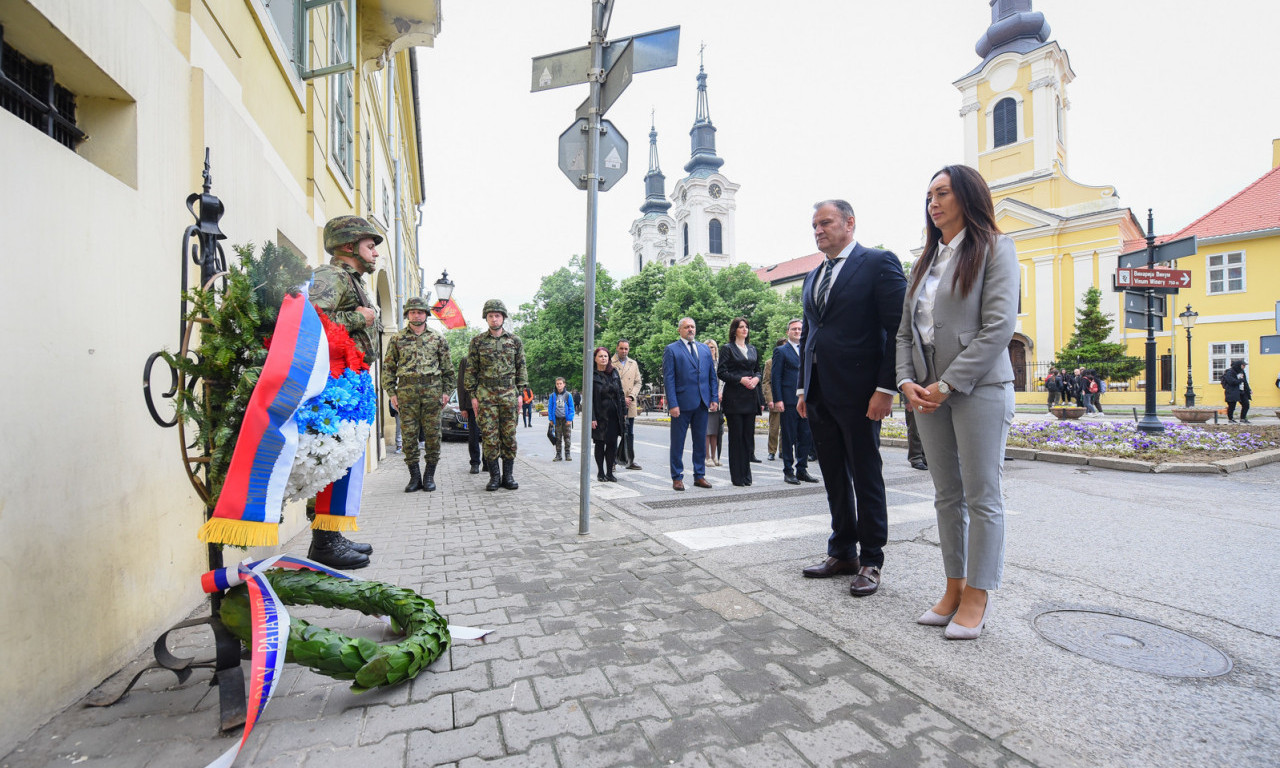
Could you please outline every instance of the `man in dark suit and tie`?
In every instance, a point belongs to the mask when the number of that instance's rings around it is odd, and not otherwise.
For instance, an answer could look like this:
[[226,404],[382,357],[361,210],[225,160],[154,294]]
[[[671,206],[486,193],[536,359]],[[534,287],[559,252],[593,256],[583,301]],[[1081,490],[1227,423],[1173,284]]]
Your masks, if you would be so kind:
[[779,453],[782,457],[784,466],[784,482],[795,485],[801,482],[818,482],[807,471],[809,453],[812,439],[808,420],[800,417],[796,409],[800,379],[800,341],[803,329],[803,320],[793,318],[788,325],[785,342],[774,349],[772,360],[772,398],[774,411],[780,413],[781,421]]
[[816,204],[812,224],[817,247],[828,258],[806,277],[802,294],[804,325],[801,337],[801,389],[797,404],[798,415],[809,418],[833,522],[825,562],[804,569],[804,576],[815,579],[854,573],[850,591],[855,596],[873,595],[880,585],[887,532],[887,510],[879,443],[880,421],[890,414],[895,390],[895,335],[901,319],[906,285],[901,263],[892,252],[864,247],[854,240],[855,216],[849,202],[831,199]]
[[703,488],[713,487],[705,478],[706,431],[709,411],[716,411],[719,406],[718,385],[715,366],[708,348],[696,340],[696,324],[690,317],[680,319],[678,328],[680,339],[668,345],[663,353],[663,369],[665,389],[670,416],[670,464],[674,490],[685,491],[683,480],[683,454],[686,432],[692,429],[694,437],[692,450],[694,485]]

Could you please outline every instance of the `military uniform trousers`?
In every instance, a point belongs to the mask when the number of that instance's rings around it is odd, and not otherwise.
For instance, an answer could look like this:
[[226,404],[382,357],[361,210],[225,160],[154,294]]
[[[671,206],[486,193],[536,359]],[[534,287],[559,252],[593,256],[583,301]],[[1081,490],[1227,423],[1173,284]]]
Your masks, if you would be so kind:
[[397,389],[404,455],[406,464],[412,466],[419,462],[419,440],[425,444],[425,460],[428,465],[439,461],[441,438],[440,427],[441,401],[442,393],[438,379],[422,377],[400,377],[397,383]]
[[491,389],[482,382],[475,396],[479,402],[477,417],[483,445],[483,454],[486,459],[515,459],[517,450],[516,432],[519,420],[517,405],[519,390],[514,386],[507,389]]

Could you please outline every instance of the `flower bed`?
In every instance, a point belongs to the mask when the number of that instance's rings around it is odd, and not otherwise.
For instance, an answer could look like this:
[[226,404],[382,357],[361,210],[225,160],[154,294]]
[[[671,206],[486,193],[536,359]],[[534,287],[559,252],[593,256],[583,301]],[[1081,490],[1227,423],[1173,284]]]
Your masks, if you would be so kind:
[[1037,422],[1015,422],[1010,429],[1008,445],[1043,450],[1091,454],[1106,454],[1131,458],[1168,459],[1176,456],[1182,460],[1214,460],[1276,448],[1280,439],[1280,429],[1268,427],[1255,430],[1218,430],[1167,423],[1163,434],[1150,434],[1140,431],[1133,422]]

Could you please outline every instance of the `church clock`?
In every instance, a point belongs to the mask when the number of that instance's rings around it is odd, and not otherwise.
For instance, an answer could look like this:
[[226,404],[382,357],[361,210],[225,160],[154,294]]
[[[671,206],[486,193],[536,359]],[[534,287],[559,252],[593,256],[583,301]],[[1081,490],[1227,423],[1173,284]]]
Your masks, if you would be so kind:
[[709,193],[711,197],[715,199],[719,199],[722,193],[722,189],[719,184],[714,183],[709,186]]

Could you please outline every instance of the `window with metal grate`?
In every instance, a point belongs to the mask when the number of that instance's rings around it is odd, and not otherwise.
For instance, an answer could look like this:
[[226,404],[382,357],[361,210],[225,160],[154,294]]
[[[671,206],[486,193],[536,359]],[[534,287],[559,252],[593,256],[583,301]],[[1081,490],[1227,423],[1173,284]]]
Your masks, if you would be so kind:
[[0,106],[74,151],[88,136],[76,126],[76,97],[72,92],[57,84],[52,66],[35,63],[4,42],[4,29],[0,26]]

